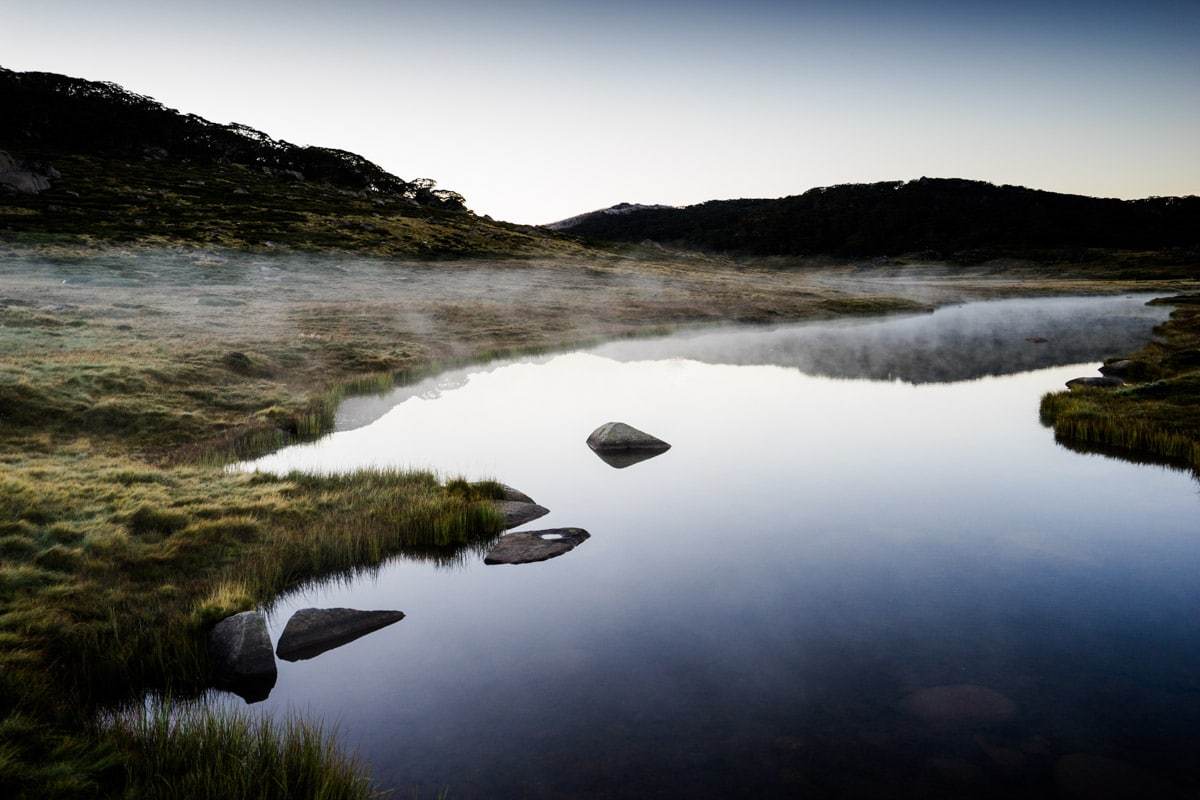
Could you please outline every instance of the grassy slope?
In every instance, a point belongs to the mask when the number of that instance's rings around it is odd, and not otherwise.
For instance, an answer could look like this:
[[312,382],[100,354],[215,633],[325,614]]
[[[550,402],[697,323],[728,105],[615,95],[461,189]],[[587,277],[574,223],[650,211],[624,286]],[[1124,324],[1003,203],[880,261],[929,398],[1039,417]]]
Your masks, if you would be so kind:
[[237,164],[197,164],[176,160],[146,160],[25,150],[12,152],[18,157],[49,163],[62,174],[41,194],[0,194],[0,239],[28,244],[48,242],[174,243],[245,248],[283,248],[314,251],[342,250],[355,253],[428,258],[499,255],[506,257],[564,255],[583,251],[573,240],[534,228],[492,221],[469,213],[416,205],[402,198],[347,190],[311,181],[291,181]]
[[1200,296],[1184,296],[1173,301],[1177,306],[1169,320],[1157,329],[1158,339],[1129,357],[1136,365],[1133,374],[1126,378],[1130,385],[1115,390],[1085,389],[1048,394],[1042,399],[1041,412],[1044,423],[1052,426],[1059,441],[1077,447],[1103,450],[1134,458],[1142,458],[1188,466],[1200,473]]

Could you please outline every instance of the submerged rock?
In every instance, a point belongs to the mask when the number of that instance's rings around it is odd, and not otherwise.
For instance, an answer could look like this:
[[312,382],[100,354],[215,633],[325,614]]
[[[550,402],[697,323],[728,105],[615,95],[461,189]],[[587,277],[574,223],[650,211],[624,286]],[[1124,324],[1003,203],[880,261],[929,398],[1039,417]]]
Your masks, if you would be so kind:
[[1009,698],[987,687],[968,684],[929,687],[915,692],[901,700],[901,708],[907,713],[932,724],[970,724],[1002,722],[1013,718],[1016,714],[1016,706]]
[[534,531],[513,533],[502,536],[485,558],[485,564],[519,564],[543,561],[559,556],[572,550],[589,538],[588,532],[578,528],[559,528]]
[[504,517],[504,529],[513,528],[544,516],[549,513],[548,509],[535,503],[512,500],[499,500],[494,502],[494,506]]
[[1122,379],[1114,376],[1105,376],[1101,377],[1082,377],[1073,379],[1066,382],[1066,386],[1071,389],[1082,388],[1113,388],[1121,386],[1125,383]]
[[596,429],[587,439],[588,447],[597,452],[616,452],[639,451],[661,452],[669,449],[671,445],[660,439],[621,422],[608,422]]
[[277,649],[278,657],[288,661],[309,659],[399,621],[406,616],[403,612],[392,610],[372,610],[368,611],[344,608],[332,608],[328,609],[309,608],[296,611],[289,620],[280,638]]
[[209,651],[215,665],[219,685],[242,696],[248,703],[266,699],[277,680],[277,669],[265,617],[260,611],[246,611],[226,618],[213,627],[208,640]]

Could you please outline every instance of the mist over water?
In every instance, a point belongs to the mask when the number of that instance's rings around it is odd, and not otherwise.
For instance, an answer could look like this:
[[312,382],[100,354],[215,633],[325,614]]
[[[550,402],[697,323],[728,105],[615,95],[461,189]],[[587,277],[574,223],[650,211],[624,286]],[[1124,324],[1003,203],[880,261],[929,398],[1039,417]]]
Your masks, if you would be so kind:
[[[1144,344],[1152,327],[1168,318],[1169,307],[1146,305],[1154,293],[1121,296],[1014,299],[945,306],[929,314],[802,323],[775,327],[726,327],[660,337],[614,341],[588,350],[590,354],[621,362],[685,359],[714,365],[769,365],[794,368],[806,374],[842,378],[901,381],[914,384],[957,381],[1093,360],[1132,351]],[[459,387],[481,371],[502,368],[508,361],[456,370],[377,396],[351,397],[338,411],[337,430],[346,430],[370,423],[409,397],[430,398]],[[522,361],[549,362],[550,357]]]
[[[582,526],[592,537],[561,557],[537,564],[488,567],[477,552],[448,567],[398,558],[375,573],[285,596],[270,612],[275,637],[295,609],[312,606],[403,610],[405,620],[306,662],[280,663],[279,682],[260,708],[270,715],[298,711],[338,725],[345,744],[368,762],[383,785],[422,796],[481,797],[1085,796],[1099,774],[1106,788],[1153,787],[1157,797],[1187,796],[1200,782],[1192,745],[1200,723],[1200,545],[1195,524],[1200,496],[1190,473],[1067,451],[1037,422],[1039,396],[1145,340],[1163,312],[1140,297],[983,302],[912,317],[690,334],[465,370],[381,397],[347,402],[340,431],[312,445],[286,449],[254,464],[261,469],[343,470],[372,465],[412,466],[505,480],[552,510],[523,529]],[[609,420],[624,420],[672,443],[671,451],[623,469],[610,467],[583,444],[590,430]],[[1092,326],[1119,347],[1088,352],[1083,331]]]

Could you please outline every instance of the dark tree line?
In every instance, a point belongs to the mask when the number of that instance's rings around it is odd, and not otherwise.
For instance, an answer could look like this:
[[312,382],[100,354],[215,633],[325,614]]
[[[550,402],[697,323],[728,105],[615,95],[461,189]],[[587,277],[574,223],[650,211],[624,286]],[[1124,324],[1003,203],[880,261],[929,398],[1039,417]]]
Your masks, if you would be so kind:
[[970,257],[979,258],[1101,248],[1136,250],[1180,249],[1195,252],[1200,244],[1200,197],[1159,197],[1127,201],[1062,194],[968,180],[923,178],[915,181],[838,185],[783,198],[713,201],[682,208],[649,207],[618,214],[592,213],[565,230],[589,239],[631,242],[651,241],[706,250],[754,255],[804,256],[809,255],[864,256],[922,254],[941,258]]
[[191,114],[184,114],[166,107],[154,99],[130,92],[115,84],[88,81],[52,73],[12,71],[0,67],[0,149],[47,158],[57,153],[133,159],[168,159],[199,163],[239,164],[282,177],[324,183],[344,189],[406,198],[420,204],[455,209],[464,209],[463,198],[453,191],[437,190],[430,179],[406,181],[391,174],[361,156],[338,149],[294,145],[244,125],[220,125]]

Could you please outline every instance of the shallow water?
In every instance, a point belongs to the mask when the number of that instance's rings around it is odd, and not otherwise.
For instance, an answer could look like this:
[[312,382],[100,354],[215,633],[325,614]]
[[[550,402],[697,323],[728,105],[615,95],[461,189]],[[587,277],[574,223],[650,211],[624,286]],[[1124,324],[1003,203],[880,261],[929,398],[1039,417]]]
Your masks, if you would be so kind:
[[[913,317],[699,333],[463,370],[376,398],[356,398],[343,405],[336,434],[255,462],[258,469],[344,470],[367,465],[432,467],[444,474],[499,478],[529,493],[552,513],[521,529],[578,526],[592,533],[577,549],[542,564],[486,566],[476,552],[449,568],[399,558],[371,574],[286,596],[271,612],[274,638],[295,609],[314,605],[400,609],[405,620],[310,660],[281,664],[278,685],[261,707],[269,713],[301,712],[338,725],[343,743],[367,761],[384,785],[426,797],[448,788],[449,797],[1008,796],[1100,796],[1104,790],[1194,794],[1199,784],[1194,754],[1200,739],[1200,497],[1189,473],[1067,451],[1037,421],[1040,395],[1094,369],[1101,356],[1134,349],[1166,313],[1139,297],[980,302]],[[590,430],[608,420],[624,420],[673,443],[670,452],[623,469],[612,469],[583,444]]]

